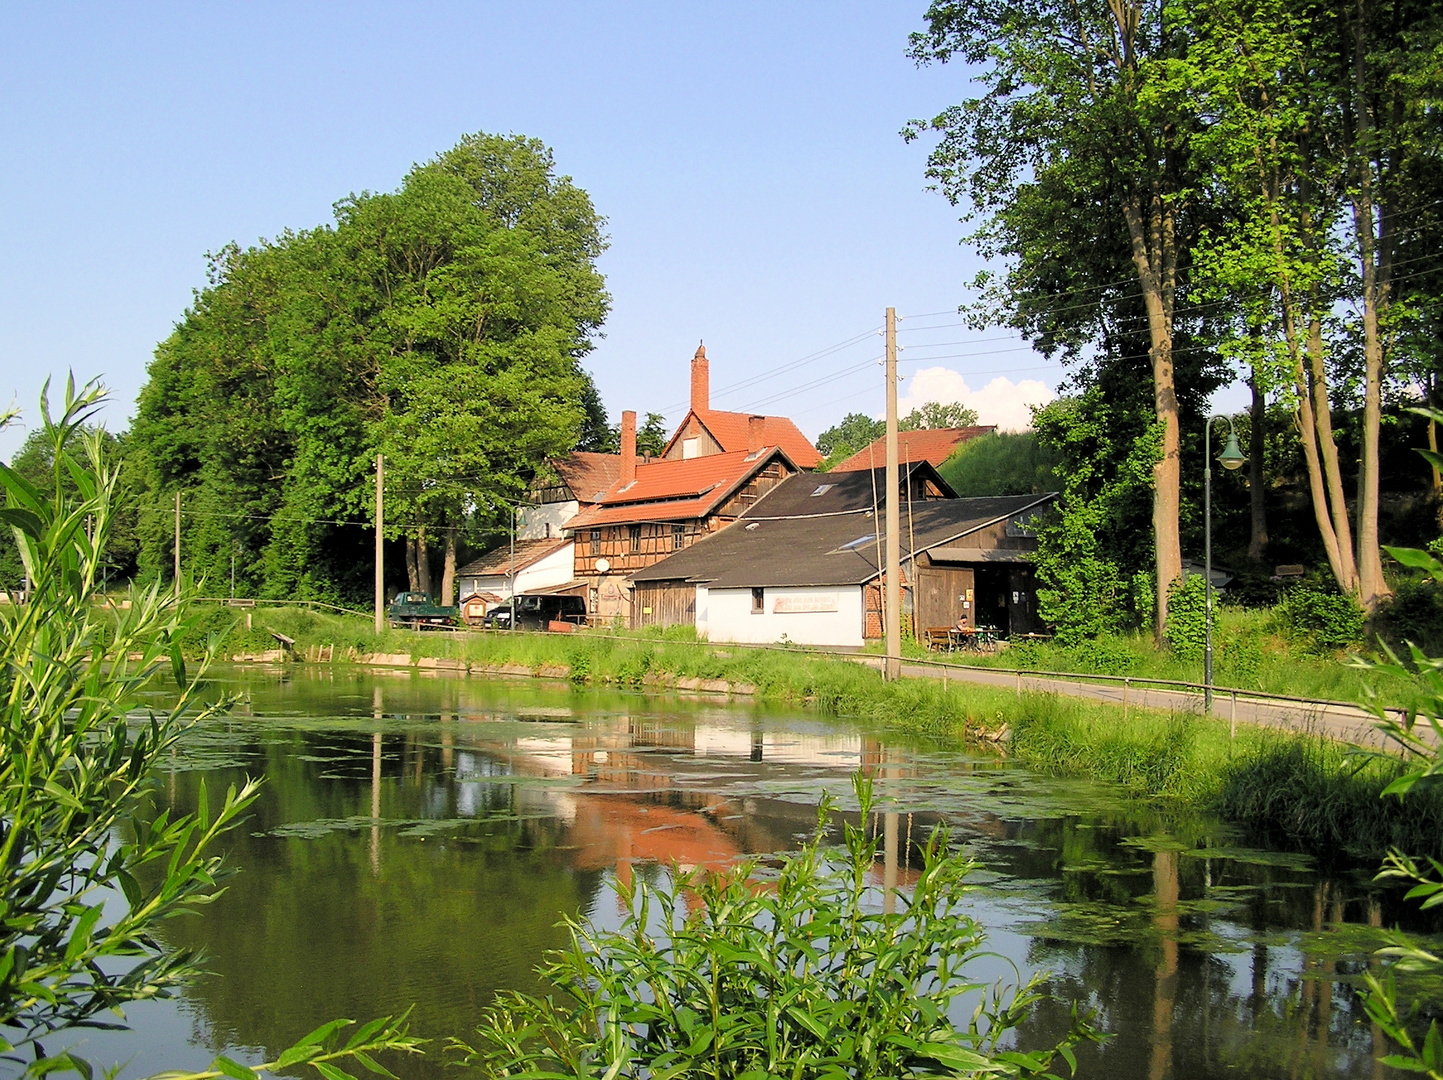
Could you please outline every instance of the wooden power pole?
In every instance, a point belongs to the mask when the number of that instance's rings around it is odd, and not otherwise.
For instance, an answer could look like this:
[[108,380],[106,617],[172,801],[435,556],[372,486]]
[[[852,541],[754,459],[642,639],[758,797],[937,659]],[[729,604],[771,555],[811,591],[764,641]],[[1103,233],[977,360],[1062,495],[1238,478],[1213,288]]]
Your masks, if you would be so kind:
[[176,597],[179,598],[181,594],[181,495],[178,487],[175,494],[174,523],[174,588]]
[[895,309],[889,306],[886,310],[886,461],[885,484],[885,595],[884,603],[885,635],[885,674],[888,681],[900,678],[901,599],[900,576],[900,513],[899,498],[896,316]]
[[384,630],[384,576],[383,551],[383,455],[378,453],[376,459],[375,526],[375,560],[374,630],[379,636]]

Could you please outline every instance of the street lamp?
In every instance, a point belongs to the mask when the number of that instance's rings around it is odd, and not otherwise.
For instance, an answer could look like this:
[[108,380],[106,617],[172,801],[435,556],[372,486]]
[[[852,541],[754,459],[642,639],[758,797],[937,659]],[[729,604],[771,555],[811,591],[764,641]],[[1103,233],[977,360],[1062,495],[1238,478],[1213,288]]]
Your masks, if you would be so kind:
[[1227,471],[1237,471],[1247,460],[1239,446],[1233,424],[1230,418],[1223,416],[1210,416],[1205,423],[1205,644],[1204,666],[1205,715],[1211,715],[1213,680],[1212,620],[1213,617],[1211,542],[1211,461],[1210,450],[1211,426],[1214,420],[1221,418],[1228,422],[1230,433],[1226,444],[1218,459]]

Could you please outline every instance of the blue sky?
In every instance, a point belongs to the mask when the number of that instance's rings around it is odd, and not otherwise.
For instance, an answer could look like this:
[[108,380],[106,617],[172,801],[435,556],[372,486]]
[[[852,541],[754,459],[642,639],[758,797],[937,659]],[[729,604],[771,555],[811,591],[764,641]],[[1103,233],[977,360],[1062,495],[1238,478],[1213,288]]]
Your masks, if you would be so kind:
[[[100,375],[115,391],[108,426],[124,426],[153,350],[204,283],[204,252],[329,221],[332,202],[352,191],[394,189],[407,169],[476,130],[539,136],[608,219],[611,247],[601,261],[615,305],[591,366],[608,408],[684,414],[690,356],[701,339],[711,356],[714,405],[792,415],[811,436],[849,411],[881,412],[880,340],[872,336],[800,367],[777,369],[879,326],[887,304],[904,314],[904,396],[966,396],[990,418],[1009,422],[1028,393],[1045,396],[1062,371],[1000,332],[967,333],[952,316],[980,262],[962,245],[957,212],[924,183],[925,146],[904,144],[898,129],[962,96],[966,73],[952,68],[917,69],[904,56],[907,34],[922,24],[918,4],[687,4],[9,5],[0,10],[0,132],[10,164],[0,176],[0,394],[32,415],[43,378]],[[8,458],[24,435],[0,431],[0,454]],[[728,385],[770,376],[726,394]]]

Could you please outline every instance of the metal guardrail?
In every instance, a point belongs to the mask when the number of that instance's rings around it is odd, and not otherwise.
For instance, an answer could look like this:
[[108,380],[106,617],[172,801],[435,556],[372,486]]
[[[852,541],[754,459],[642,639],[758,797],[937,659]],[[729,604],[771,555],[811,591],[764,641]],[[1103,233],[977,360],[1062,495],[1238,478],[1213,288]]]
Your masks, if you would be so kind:
[[260,606],[269,606],[292,605],[324,610],[363,618],[370,620],[373,616],[372,612],[349,608],[320,601],[293,599],[264,599],[229,597],[196,597],[193,602],[202,603],[214,603],[224,606],[242,608],[254,608]]

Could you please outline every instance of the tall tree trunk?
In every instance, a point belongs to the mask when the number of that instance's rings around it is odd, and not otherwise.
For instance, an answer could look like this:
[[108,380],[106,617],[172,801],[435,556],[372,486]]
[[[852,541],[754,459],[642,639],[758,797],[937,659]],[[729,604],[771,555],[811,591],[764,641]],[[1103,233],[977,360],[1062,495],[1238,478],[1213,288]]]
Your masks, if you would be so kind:
[[440,605],[445,606],[450,606],[454,603],[456,583],[457,555],[457,544],[456,529],[448,528],[445,533],[444,557]]
[[1250,370],[1249,385],[1251,392],[1249,454],[1249,483],[1251,523],[1248,559],[1256,563],[1262,562],[1268,542],[1264,472],[1266,439],[1266,402],[1260,387],[1258,370],[1255,364]]
[[417,574],[419,591],[423,592],[428,598],[432,598],[430,555],[427,544],[425,527],[421,526],[417,531],[416,546]]
[[1362,275],[1365,378],[1363,433],[1359,464],[1358,551],[1359,603],[1371,614],[1381,601],[1392,594],[1383,574],[1378,529],[1379,503],[1379,446],[1384,349],[1379,325],[1381,309],[1387,305],[1389,259],[1386,247],[1375,234],[1375,200],[1373,183],[1374,135],[1366,67],[1365,7],[1362,0],[1358,0],[1354,58],[1354,89],[1356,100],[1357,175],[1352,200]]
[[1353,549],[1353,532],[1347,510],[1337,447],[1331,423],[1330,396],[1325,367],[1321,317],[1314,313],[1311,317],[1306,351],[1309,363],[1308,384],[1313,400],[1317,439],[1327,492],[1332,528],[1339,554],[1338,566],[1336,572],[1340,588],[1345,593],[1356,596],[1358,591],[1358,571]]
[[412,537],[407,537],[404,542],[406,567],[408,579],[408,592],[420,592],[420,584],[416,554],[416,540]]
[[1145,208],[1138,192],[1126,198],[1123,205],[1129,233],[1132,255],[1147,312],[1154,383],[1155,414],[1162,431],[1160,456],[1154,467],[1154,496],[1153,519],[1157,597],[1155,635],[1160,642],[1163,638],[1167,619],[1169,586],[1182,575],[1179,516],[1180,498],[1180,427],[1172,350],[1174,297],[1176,278],[1176,255],[1173,214],[1162,198],[1154,194]]

